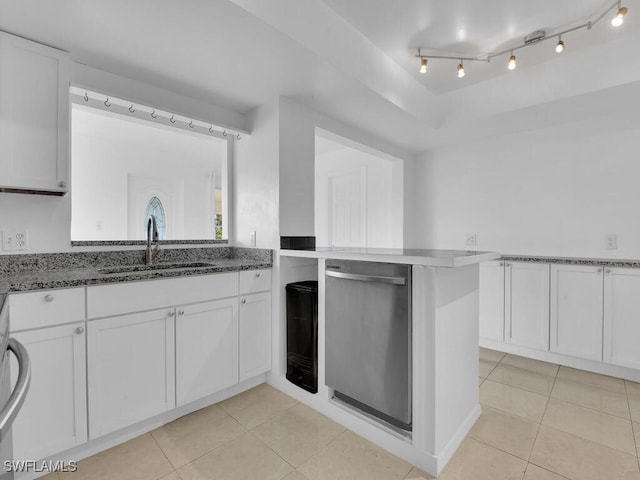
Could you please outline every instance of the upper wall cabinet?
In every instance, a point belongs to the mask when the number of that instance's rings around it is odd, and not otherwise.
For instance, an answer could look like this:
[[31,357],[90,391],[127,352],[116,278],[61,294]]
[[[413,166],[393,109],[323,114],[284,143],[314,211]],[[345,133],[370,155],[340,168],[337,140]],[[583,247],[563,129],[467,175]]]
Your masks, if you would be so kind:
[[22,192],[62,195],[67,192],[69,153],[69,65],[67,53],[4,33],[0,31],[0,192]]

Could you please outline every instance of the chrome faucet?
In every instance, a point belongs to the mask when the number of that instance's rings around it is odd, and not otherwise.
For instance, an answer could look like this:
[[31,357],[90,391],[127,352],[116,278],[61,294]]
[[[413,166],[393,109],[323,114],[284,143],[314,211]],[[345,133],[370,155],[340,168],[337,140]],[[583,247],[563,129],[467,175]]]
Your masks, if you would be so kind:
[[[157,255],[160,249],[159,246],[159,239],[157,227],[157,223],[155,215],[151,215],[148,220],[147,227],[147,237],[146,258],[145,262],[148,265],[152,264],[154,259]],[[155,247],[152,248],[152,242],[155,242]]]

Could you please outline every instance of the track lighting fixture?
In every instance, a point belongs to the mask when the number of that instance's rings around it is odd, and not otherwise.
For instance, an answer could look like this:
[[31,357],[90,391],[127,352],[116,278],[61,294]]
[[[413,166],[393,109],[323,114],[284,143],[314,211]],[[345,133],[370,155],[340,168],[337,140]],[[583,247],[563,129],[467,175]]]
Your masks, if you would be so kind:
[[426,74],[427,70],[428,59],[423,57],[422,59],[421,57],[421,66],[419,71],[424,74],[425,72]]
[[624,21],[624,17],[627,13],[628,11],[627,7],[622,7],[620,2],[619,1],[618,6],[619,7],[616,16],[611,20],[611,24],[615,27],[618,27],[622,25]]
[[628,8],[621,5],[623,0],[619,0],[613,4],[609,3],[603,7],[599,16],[594,19],[561,31],[553,31],[551,35],[547,36],[545,31],[541,30],[537,30],[524,38],[522,43],[505,50],[491,53],[479,53],[475,55],[470,55],[466,57],[460,57],[459,54],[439,54],[436,50],[430,49],[432,54],[424,55],[421,50],[428,50],[425,48],[417,48],[418,52],[416,56],[420,59],[420,73],[426,73],[427,69],[428,59],[432,59],[455,60],[460,62],[457,67],[458,77],[461,78],[465,76],[463,61],[489,62],[494,58],[509,54],[507,66],[509,70],[513,70],[517,67],[515,51],[523,48],[532,46],[552,38],[558,37],[558,41],[554,48],[557,53],[562,53],[565,47],[565,43],[561,36],[584,29],[589,31],[612,11],[617,8],[616,16],[610,22],[615,28],[623,24],[625,15],[628,13]]

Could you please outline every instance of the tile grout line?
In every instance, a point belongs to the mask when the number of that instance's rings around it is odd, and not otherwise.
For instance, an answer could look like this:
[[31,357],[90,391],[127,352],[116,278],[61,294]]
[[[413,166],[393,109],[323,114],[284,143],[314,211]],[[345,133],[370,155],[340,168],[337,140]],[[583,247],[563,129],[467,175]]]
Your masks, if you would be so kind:
[[[177,473],[177,470],[160,445],[154,436],[151,431],[149,432],[148,432],[153,441],[158,448],[166,459],[169,465],[172,469],[174,473],[178,474]],[[168,475],[173,472],[168,472],[158,477],[157,478],[156,480],[162,479],[163,477]],[[180,477],[179,473],[178,476]]]
[[636,451],[636,458],[638,462],[639,470],[640,468],[640,458],[638,455],[639,450],[638,446],[638,442],[636,440],[636,434],[634,424],[633,417],[631,414],[631,409],[629,397],[629,390],[627,385],[627,381],[624,381],[625,392],[626,394],[627,406],[629,410],[630,420],[631,422],[632,434]]

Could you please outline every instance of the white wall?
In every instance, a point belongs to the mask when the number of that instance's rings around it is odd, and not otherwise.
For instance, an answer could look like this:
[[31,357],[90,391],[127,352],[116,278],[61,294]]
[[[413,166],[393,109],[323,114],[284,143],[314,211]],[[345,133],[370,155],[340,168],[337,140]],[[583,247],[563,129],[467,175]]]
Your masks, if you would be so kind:
[[[640,122],[637,114],[628,118],[598,118],[553,128],[493,139],[489,141],[436,150],[428,153],[415,166],[411,217],[416,228],[409,246],[465,249],[465,233],[478,233],[478,250],[495,250],[508,254],[518,254],[626,258],[640,258],[640,165],[637,146],[640,135]],[[618,234],[618,250],[605,250],[605,234]]]
[[248,114],[248,121],[252,132],[252,136],[246,136],[235,142],[235,152],[233,179],[232,207],[234,212],[232,216],[233,244],[240,246],[251,246],[250,232],[256,231],[256,245],[260,248],[279,248],[279,211],[278,122],[278,102],[273,102],[256,109]]
[[361,168],[365,172],[366,190],[366,240],[365,244],[357,246],[379,248],[402,247],[402,235],[398,236],[394,228],[394,220],[403,216],[402,202],[398,202],[398,196],[402,196],[402,182],[394,181],[399,175],[402,179],[402,172],[396,172],[395,178],[393,164],[401,162],[392,162],[348,147],[344,147],[339,149],[316,155],[315,162],[315,232],[317,245],[324,246],[331,245],[330,230],[330,211],[329,184],[331,176],[347,173]]

